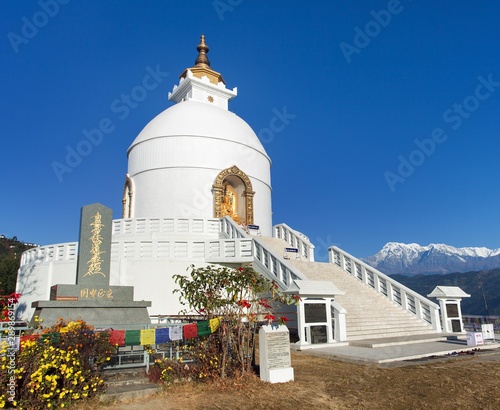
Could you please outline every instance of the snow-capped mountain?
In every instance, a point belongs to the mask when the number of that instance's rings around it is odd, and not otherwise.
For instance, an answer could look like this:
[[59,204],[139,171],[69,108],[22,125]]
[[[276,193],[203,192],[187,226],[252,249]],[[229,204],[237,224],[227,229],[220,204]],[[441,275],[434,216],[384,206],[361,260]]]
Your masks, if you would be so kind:
[[473,247],[457,248],[443,244],[431,244],[426,246],[422,246],[414,243],[408,244],[393,242],[389,242],[376,254],[363,260],[370,265],[386,274],[405,274],[409,275],[416,274],[443,274],[457,272],[461,272],[476,271],[500,268],[500,249],[491,250],[483,247]]

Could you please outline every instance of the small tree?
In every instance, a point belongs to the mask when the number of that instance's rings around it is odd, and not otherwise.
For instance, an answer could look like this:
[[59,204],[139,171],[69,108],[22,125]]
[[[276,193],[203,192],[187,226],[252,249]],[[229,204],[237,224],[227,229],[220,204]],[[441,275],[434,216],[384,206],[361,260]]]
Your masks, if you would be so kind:
[[[207,319],[218,319],[220,323],[217,333],[220,349],[220,377],[224,378],[228,375],[228,371],[238,370],[243,374],[248,373],[251,369],[255,352],[255,336],[259,322],[267,320],[269,324],[275,317],[271,312],[271,305],[279,303],[291,304],[299,299],[284,296],[276,283],[265,278],[249,266],[234,268],[210,266],[196,269],[192,264],[189,269],[191,276],[174,275],[174,279],[180,288],[173,291],[180,294],[180,302],[190,307],[182,312],[200,315]],[[280,322],[284,322],[287,318],[280,318]]]

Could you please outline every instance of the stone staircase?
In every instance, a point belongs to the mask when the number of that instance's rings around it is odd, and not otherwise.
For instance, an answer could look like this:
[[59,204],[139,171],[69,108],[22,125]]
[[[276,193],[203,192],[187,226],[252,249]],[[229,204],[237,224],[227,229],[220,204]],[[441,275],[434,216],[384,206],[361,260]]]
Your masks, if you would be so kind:
[[104,370],[102,375],[107,387],[106,393],[100,397],[100,400],[104,402],[117,402],[150,396],[161,391],[161,386],[150,382],[146,374],[146,367],[136,367],[138,368],[120,369],[112,369]]
[[[303,261],[292,257],[287,261],[295,267],[310,280],[332,281],[340,290],[344,290],[345,294],[336,296],[335,300],[347,310],[346,318],[347,334],[347,339],[351,345],[356,345],[358,341],[366,340],[394,338],[408,342],[413,336],[415,340],[430,339],[438,339],[443,336],[435,332],[431,325],[413,315],[346,272],[336,265],[331,263],[326,263]],[[285,241],[276,238],[262,237],[261,240],[278,255],[282,257],[284,248],[288,246]]]

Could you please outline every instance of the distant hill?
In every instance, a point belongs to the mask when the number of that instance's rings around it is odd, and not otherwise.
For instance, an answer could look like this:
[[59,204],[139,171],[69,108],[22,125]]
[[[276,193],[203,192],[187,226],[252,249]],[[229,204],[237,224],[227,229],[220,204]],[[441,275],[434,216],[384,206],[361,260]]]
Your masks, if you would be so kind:
[[413,290],[426,297],[437,286],[458,286],[472,297],[462,299],[462,314],[469,315],[500,316],[500,269],[466,272],[432,275],[421,275],[407,276],[399,274],[391,275],[392,278]]
[[16,237],[11,238],[7,238],[3,235],[0,235],[0,295],[4,295],[12,293],[15,291],[17,272],[19,268],[21,255],[25,251],[37,245],[18,241]]
[[393,242],[389,242],[376,254],[363,260],[370,265],[384,273],[389,275],[400,274],[410,275],[421,274],[443,274],[459,272],[466,272],[488,270],[500,268],[500,249],[496,249],[492,250],[484,247],[470,247],[458,248],[443,244],[431,244],[426,246],[422,246],[414,243],[408,244]]

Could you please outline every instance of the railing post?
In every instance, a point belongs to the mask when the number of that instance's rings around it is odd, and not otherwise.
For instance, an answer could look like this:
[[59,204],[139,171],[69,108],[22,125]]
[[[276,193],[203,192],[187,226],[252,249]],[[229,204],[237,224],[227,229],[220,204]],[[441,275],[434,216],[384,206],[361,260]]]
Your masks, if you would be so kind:
[[386,281],[387,291],[387,297],[390,299],[388,300],[394,301],[393,286],[391,285],[393,284],[388,281]]
[[438,334],[442,332],[442,328],[440,322],[440,320],[439,309],[437,308],[430,307],[431,324],[433,328],[437,330]]
[[409,310],[407,294],[405,290],[400,288],[401,301],[401,305],[404,310]]
[[423,317],[422,310],[422,306],[421,302],[418,298],[414,298],[415,300],[415,306],[416,314],[417,318],[422,319]]
[[361,275],[361,279],[364,284],[368,284],[368,279],[367,270],[364,266],[360,265]]
[[380,279],[378,275],[374,273],[374,278],[373,276],[374,282],[374,289],[378,292],[376,293],[381,293],[380,284]]

